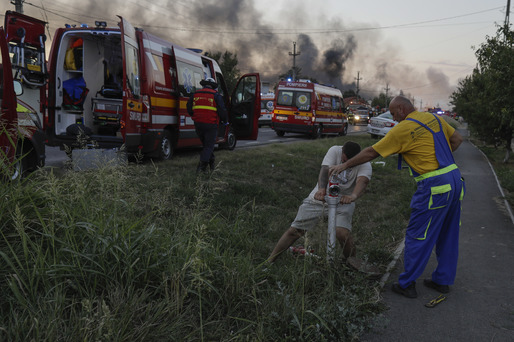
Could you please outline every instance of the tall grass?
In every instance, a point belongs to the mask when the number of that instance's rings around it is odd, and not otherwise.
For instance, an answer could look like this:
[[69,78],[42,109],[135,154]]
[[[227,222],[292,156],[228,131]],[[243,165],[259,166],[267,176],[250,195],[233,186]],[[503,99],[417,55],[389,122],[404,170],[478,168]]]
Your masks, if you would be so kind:
[[486,144],[473,134],[470,139],[487,157],[494,169],[498,177],[500,183],[504,191],[505,197],[511,207],[514,207],[514,158],[511,152],[510,157],[505,163],[506,151],[505,146],[495,146],[490,144]]
[[[320,258],[295,257],[286,253],[272,265],[265,262],[279,237],[290,224],[302,199],[307,196],[316,182],[322,158],[331,145],[344,143],[348,138],[342,137],[232,151],[217,151],[217,169],[211,175],[195,174],[197,155],[178,155],[173,161],[104,168],[92,171],[57,174],[51,170],[40,170],[21,182],[2,184],[0,208],[0,257],[4,266],[0,270],[0,340],[75,341],[353,341],[370,326],[372,317],[382,310],[379,284],[339,262],[330,263],[325,260],[326,223],[320,221],[318,231],[309,234],[298,243],[311,246]],[[375,163],[373,177],[366,194],[357,203],[353,232],[357,243],[358,255],[384,270],[402,236],[408,217],[408,204],[415,185],[406,173],[395,170],[396,160],[388,157],[384,166]],[[366,136],[351,137],[364,147],[374,143]]]
[[17,154],[11,157],[9,151],[16,151],[17,143],[18,132],[16,131],[16,127],[12,127],[6,120],[2,118],[0,113],[0,135],[1,141],[3,145],[0,148],[0,181],[14,179],[17,169],[17,162],[19,162],[21,157]]

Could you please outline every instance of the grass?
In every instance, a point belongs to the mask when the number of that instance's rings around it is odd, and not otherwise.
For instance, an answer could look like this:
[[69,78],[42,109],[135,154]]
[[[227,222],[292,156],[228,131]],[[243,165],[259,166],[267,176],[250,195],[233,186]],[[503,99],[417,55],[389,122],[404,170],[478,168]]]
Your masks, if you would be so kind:
[[[319,229],[297,242],[314,249],[319,258],[296,257],[286,253],[271,266],[266,260],[278,239],[294,218],[299,205],[316,184],[321,160],[330,146],[344,143],[348,136],[230,151],[217,151],[217,169],[209,176],[196,176],[197,154],[178,155],[171,161],[155,163],[149,162],[82,172],[40,170],[21,182],[3,183],[0,192],[0,258],[4,266],[0,271],[0,340],[74,341],[78,340],[125,341],[354,341],[371,326],[373,317],[384,309],[380,301],[380,284],[338,262],[332,263],[325,261],[326,223],[320,221]],[[403,236],[409,213],[409,202],[415,186],[407,171],[396,171],[396,157],[384,159],[386,165],[374,164],[372,179],[366,193],[357,203],[353,231],[360,257],[385,270]],[[350,137],[365,147],[375,142],[365,135]]]
[[470,139],[476,147],[477,147],[485,154],[493,167],[504,192],[506,200],[508,201],[511,207],[514,207],[514,156],[511,151],[510,157],[505,163],[504,161],[506,153],[505,147],[500,147],[484,143],[483,141],[473,135]]

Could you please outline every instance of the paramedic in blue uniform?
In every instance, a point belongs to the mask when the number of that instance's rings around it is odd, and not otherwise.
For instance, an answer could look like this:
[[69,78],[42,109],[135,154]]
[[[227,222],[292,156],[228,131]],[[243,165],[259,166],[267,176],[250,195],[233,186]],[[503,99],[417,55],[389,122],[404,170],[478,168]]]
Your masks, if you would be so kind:
[[441,118],[434,114],[416,111],[411,102],[403,96],[398,96],[391,101],[389,109],[394,118],[399,124],[392,128],[385,137],[372,146],[366,148],[353,158],[342,164],[331,168],[330,173],[339,173],[348,168],[371,160],[379,156],[385,157],[397,153],[409,166],[417,184],[417,189],[411,200],[411,215],[406,231],[404,255],[404,272],[400,274],[399,281],[392,286],[393,291],[410,298],[417,298],[416,280],[423,273],[435,245],[438,264],[430,279],[424,279],[424,285],[443,293],[449,292],[449,285],[453,284],[456,275],[460,221],[461,203],[465,190],[464,182],[452,154],[462,143],[462,136]]
[[215,160],[214,151],[218,130],[218,125],[221,121],[222,124],[228,122],[227,113],[222,96],[216,90],[218,85],[213,78],[207,78],[199,82],[204,88],[195,92],[190,98],[187,104],[187,111],[194,121],[196,132],[202,143],[203,148],[200,155],[200,161],[197,168],[197,172],[205,172],[208,165],[212,171],[215,166]]

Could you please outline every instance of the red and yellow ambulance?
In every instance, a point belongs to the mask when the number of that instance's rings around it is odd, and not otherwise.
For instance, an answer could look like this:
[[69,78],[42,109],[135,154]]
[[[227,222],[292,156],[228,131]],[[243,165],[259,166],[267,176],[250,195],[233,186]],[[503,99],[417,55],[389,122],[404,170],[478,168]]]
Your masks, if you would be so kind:
[[275,106],[272,117],[271,127],[273,128],[278,136],[283,136],[286,132],[297,133],[304,133],[314,138],[318,138],[325,134],[329,133],[343,135],[347,135],[348,124],[346,116],[343,109],[344,105],[342,94],[340,90],[334,87],[313,83],[307,80],[301,80],[297,81],[281,81],[278,85],[274,102]]
[[230,126],[221,126],[217,142],[220,146],[233,149],[237,139],[256,139],[258,132],[258,119],[260,112],[260,79],[257,73],[242,75],[231,97],[227,90],[221,70],[216,61],[195,51],[189,50],[134,27],[120,16],[119,27],[108,28],[105,22],[96,22],[94,27],[60,27],[54,34],[49,56],[48,105],[44,114],[44,125],[49,145],[58,146],[80,147],[77,137],[83,131],[92,145],[102,148],[124,148],[129,154],[140,153],[146,156],[170,159],[175,149],[190,146],[202,146],[196,134],[193,121],[186,111],[187,100],[200,87],[200,81],[209,77],[216,80],[228,110]]

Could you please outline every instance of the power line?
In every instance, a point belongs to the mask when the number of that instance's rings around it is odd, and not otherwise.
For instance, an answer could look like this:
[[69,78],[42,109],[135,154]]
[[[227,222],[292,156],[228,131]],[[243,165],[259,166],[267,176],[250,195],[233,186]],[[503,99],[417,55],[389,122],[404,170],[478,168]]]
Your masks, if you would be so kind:
[[493,8],[461,15],[410,23],[385,26],[369,27],[345,29],[318,29],[312,28],[308,29],[288,28],[268,30],[262,33],[262,29],[256,29],[221,30],[218,28],[191,28],[179,27],[157,26],[148,26],[140,25],[149,28],[158,28],[181,31],[196,32],[213,32],[225,34],[255,34],[259,35],[264,34],[298,34],[298,32],[303,33],[315,34],[338,33],[350,33],[354,32],[378,30],[411,27],[423,27],[421,25],[429,23],[433,23],[460,18],[493,11],[504,8],[504,6]]
[[[504,6],[483,10],[460,15],[409,23],[384,26],[338,29],[311,28],[307,29],[289,28],[278,29],[258,28],[230,30],[207,27],[185,27],[157,26],[134,23],[134,26],[151,29],[163,29],[187,32],[201,32],[223,34],[236,34],[241,35],[245,34],[258,35],[267,35],[271,34],[278,35],[283,35],[303,33],[314,34],[341,33],[347,33],[378,30],[401,28],[421,28],[427,26],[419,26],[430,23],[434,23],[466,17],[493,11],[504,8]],[[61,14],[65,11],[58,12],[45,9],[50,13],[76,23],[81,23],[81,20],[74,19]],[[96,17],[68,12],[68,13],[82,17],[106,20],[106,18]],[[44,10],[42,7],[25,1],[25,4]],[[178,4],[187,8],[194,9],[187,4],[178,2]],[[140,4],[133,1],[129,1],[135,4],[148,10],[148,7],[144,7]],[[166,11],[170,11],[162,6],[154,5]],[[151,3],[147,1],[148,4],[153,4]]]

